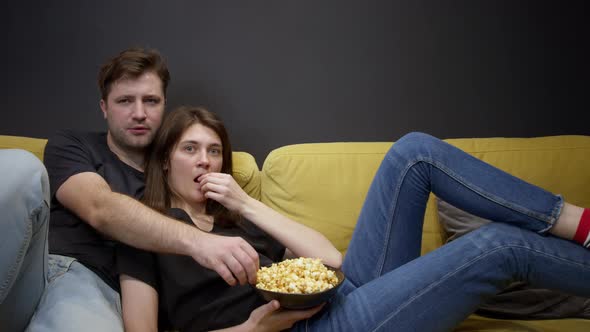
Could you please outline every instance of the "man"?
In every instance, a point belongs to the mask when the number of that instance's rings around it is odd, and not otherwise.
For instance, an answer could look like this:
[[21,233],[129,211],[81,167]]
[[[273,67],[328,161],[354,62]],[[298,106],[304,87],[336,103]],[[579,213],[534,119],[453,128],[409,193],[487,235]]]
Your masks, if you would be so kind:
[[[50,192],[40,190],[47,181],[42,167],[33,165],[28,173],[15,181],[11,188],[21,188],[13,200],[27,201],[26,206],[10,220],[38,238],[17,240],[11,248],[13,252],[25,252],[15,262],[0,261],[0,276],[8,275],[5,289],[0,287],[0,327],[10,326],[21,331],[32,314],[25,309],[38,303],[28,330],[68,331],[72,330],[122,331],[121,308],[114,250],[117,241],[143,249],[191,256],[200,264],[216,271],[230,284],[254,282],[258,265],[258,256],[252,247],[240,238],[228,238],[205,233],[157,213],[136,200],[143,195],[144,181],[143,177],[144,153],[151,143],[164,113],[167,86],[170,78],[165,62],[157,52],[131,48],[121,53],[101,67],[98,81],[101,92],[100,107],[108,125],[108,133],[61,132],[50,139],[45,150],[45,165],[49,174]],[[18,313],[6,299],[24,299],[17,286],[25,282],[21,275],[33,278],[17,267],[29,264],[43,270],[47,256],[41,253],[45,245],[46,213],[48,197],[51,202],[47,286],[44,279],[37,277],[38,292],[28,291],[27,297],[31,298]],[[29,182],[30,174],[37,175],[27,188],[18,181]],[[32,162],[25,154],[23,164]],[[33,197],[27,193],[36,192]]]

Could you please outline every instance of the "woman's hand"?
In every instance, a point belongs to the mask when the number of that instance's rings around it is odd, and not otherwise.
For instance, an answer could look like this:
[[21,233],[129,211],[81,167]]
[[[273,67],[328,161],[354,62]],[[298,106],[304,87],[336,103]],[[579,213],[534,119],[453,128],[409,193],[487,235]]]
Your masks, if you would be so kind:
[[243,209],[251,198],[243,190],[237,183],[233,177],[229,174],[221,173],[206,173],[199,177],[198,181],[200,183],[203,194],[208,198],[217,201],[229,210],[241,214]]
[[323,263],[338,269],[342,263],[342,255],[322,233],[292,220],[246,194],[236,182],[231,175],[222,173],[208,173],[200,176],[198,180],[205,197],[215,200],[230,210],[238,213],[264,231],[283,245],[296,257],[316,257],[321,259]]
[[262,331],[267,332],[276,331],[280,331],[291,328],[297,321],[308,319],[321,310],[324,304],[310,309],[302,310],[279,310],[280,308],[278,301],[274,300],[255,309],[250,315],[249,319],[243,324],[246,331]]

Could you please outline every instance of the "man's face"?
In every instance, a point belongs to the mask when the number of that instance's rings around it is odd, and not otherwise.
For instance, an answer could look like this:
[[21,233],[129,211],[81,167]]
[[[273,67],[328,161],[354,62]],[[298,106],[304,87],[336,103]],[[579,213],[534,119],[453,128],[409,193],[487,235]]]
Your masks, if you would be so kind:
[[127,78],[118,80],[111,85],[111,89],[106,101],[104,99],[100,101],[101,110],[108,124],[108,133],[111,143],[115,145],[117,149],[124,151],[140,151],[146,148],[152,141],[161,122],[164,111],[165,99],[160,78],[154,72],[147,72],[136,78]]

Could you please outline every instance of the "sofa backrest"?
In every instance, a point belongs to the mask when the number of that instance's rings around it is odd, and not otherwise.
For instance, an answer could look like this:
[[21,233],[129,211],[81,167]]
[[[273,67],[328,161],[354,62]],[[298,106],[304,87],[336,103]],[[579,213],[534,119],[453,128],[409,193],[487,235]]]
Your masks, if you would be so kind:
[[[368,143],[314,143],[285,146],[272,151],[265,160],[261,172],[253,156],[246,152],[233,152],[234,176],[248,194],[295,220],[314,228],[326,235],[340,251],[345,252],[371,180],[385,153],[391,146],[392,142],[372,142]],[[450,139],[446,141],[491,164],[552,192],[562,194],[567,201],[582,206],[590,206],[590,136],[552,136],[532,138],[488,138]],[[432,195],[425,214],[422,249],[423,254],[435,249],[446,241],[446,236],[438,221],[436,207]],[[0,149],[17,148],[28,150],[42,160],[46,139],[0,135]]]
[[[239,185],[240,184],[249,195],[259,200],[260,198],[260,175],[259,168],[253,156],[249,153],[236,151],[232,155],[234,177]],[[26,150],[36,155],[39,159],[43,161],[44,151],[47,139],[42,139],[18,136],[12,136],[0,135],[0,149],[21,149]]]
[[261,178],[259,168],[253,156],[246,152],[234,151],[232,154],[233,176],[237,183],[243,188],[246,193],[257,200],[261,200]]
[[18,136],[12,136],[0,135],[0,149],[21,149],[26,150],[32,153],[38,157],[43,162],[44,149],[47,142],[47,139],[34,138]]
[[448,142],[477,157],[520,178],[537,185],[549,191],[563,195],[566,200],[577,205],[590,206],[590,136],[563,135],[559,136],[528,138],[493,138],[469,139],[449,139]]
[[316,143],[285,146],[274,150],[267,156],[262,168],[262,202],[293,219],[314,228],[323,233],[342,253],[346,250],[369,185],[385,153],[392,146],[391,142],[384,143]]
[[[371,180],[385,153],[392,143],[309,143],[281,147],[271,152],[263,164],[261,177],[262,187],[261,199],[264,203],[294,219],[318,230],[327,236],[341,252],[345,252]],[[554,136],[533,138],[496,138],[450,139],[446,141],[469,153],[510,173],[553,192],[562,194],[567,201],[583,206],[590,206],[590,136]],[[432,194],[426,210],[423,235],[422,254],[433,250],[445,243],[446,235],[439,223]]]

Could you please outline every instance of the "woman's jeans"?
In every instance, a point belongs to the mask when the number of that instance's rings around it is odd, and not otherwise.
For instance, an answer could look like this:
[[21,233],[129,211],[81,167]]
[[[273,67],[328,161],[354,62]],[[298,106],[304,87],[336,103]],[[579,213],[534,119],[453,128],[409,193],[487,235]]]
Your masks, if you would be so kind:
[[[347,278],[334,299],[317,315],[296,325],[294,330],[327,331],[449,331],[477,309],[478,305],[516,280],[526,281],[535,287],[556,289],[578,295],[590,296],[590,251],[572,242],[545,234],[558,219],[563,203],[562,198],[516,178],[481,161],[448,144],[426,134],[412,133],[400,138],[386,155],[371,185],[343,264],[343,270]],[[431,191],[440,198],[463,210],[497,222],[491,223],[419,258],[425,206]]]
[[0,150],[0,331],[49,331],[123,331],[119,294],[102,281],[98,276],[71,257],[48,255],[47,238],[49,219],[49,184],[46,170],[42,163],[31,153],[21,150]]

